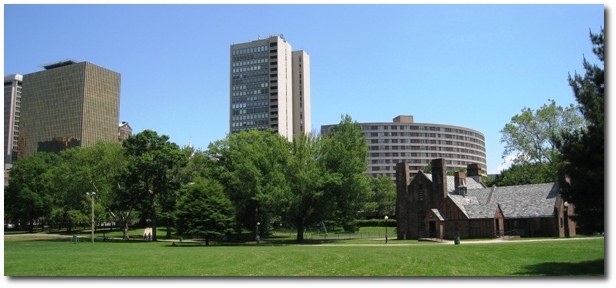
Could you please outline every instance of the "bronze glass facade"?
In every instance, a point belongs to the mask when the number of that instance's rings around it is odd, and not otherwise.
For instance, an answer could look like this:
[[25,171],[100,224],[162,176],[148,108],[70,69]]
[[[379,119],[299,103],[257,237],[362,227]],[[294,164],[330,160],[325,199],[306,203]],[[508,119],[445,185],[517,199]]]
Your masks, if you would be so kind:
[[52,152],[58,152],[64,149],[77,146],[86,147],[94,145],[98,141],[118,141],[119,106],[120,86],[120,74],[87,62],[76,63],[71,61],[45,66],[46,70],[24,75],[23,80],[22,103],[20,135],[20,156],[27,157],[39,151]]

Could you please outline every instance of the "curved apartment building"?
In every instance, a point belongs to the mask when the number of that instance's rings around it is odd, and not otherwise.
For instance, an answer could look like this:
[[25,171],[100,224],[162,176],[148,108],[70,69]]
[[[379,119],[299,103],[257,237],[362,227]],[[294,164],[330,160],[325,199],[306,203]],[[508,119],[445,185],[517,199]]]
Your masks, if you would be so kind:
[[[468,164],[478,164],[480,170],[487,171],[486,160],[485,136],[479,131],[463,127],[439,124],[415,123],[412,116],[400,116],[393,118],[393,122],[360,123],[368,145],[368,169],[365,174],[375,177],[384,176],[395,178],[395,171],[396,163],[409,163],[411,176],[428,166],[431,160],[437,158],[445,158],[447,170],[456,171],[467,168]],[[325,125],[320,128],[322,134],[327,132],[332,127],[337,125]]]

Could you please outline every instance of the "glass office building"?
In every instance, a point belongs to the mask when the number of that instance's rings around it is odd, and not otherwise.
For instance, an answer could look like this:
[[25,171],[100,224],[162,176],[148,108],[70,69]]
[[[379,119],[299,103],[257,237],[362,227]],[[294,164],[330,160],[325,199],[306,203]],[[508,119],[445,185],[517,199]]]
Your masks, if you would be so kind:
[[22,102],[19,149],[20,156],[27,157],[39,151],[50,152],[58,152],[64,149],[77,146],[84,147],[93,146],[98,140],[118,142],[119,105],[120,95],[120,74],[88,62],[76,62],[69,60],[43,66],[45,70],[23,75]]

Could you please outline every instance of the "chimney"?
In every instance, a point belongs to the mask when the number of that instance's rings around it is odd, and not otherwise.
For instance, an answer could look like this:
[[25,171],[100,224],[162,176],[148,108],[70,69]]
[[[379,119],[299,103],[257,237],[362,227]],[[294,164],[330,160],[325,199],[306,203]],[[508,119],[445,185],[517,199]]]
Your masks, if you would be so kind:
[[396,184],[397,190],[400,194],[401,191],[406,191],[408,186],[410,183],[410,171],[409,167],[407,163],[397,163],[396,166]]
[[480,176],[480,168],[478,163],[467,164],[467,176],[470,177],[476,176]]
[[444,199],[448,196],[446,166],[445,161],[442,157],[438,159],[434,159],[431,161],[432,173],[433,190],[435,196],[440,195],[440,199]]
[[454,173],[454,185],[456,190],[456,194],[461,194],[458,192],[460,192],[458,188],[462,185],[465,185],[466,181],[466,177],[464,172],[458,171]]
[[482,183],[481,171],[480,167],[478,163],[467,164],[467,176],[468,178],[472,178],[474,180],[478,183]]

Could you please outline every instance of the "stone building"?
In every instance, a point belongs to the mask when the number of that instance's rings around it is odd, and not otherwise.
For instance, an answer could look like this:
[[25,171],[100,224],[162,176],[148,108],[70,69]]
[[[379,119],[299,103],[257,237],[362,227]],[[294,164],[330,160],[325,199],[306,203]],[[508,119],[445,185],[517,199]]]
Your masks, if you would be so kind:
[[452,239],[456,237],[467,238],[481,238],[511,235],[534,237],[569,237],[575,235],[575,223],[569,219],[574,212],[574,207],[564,202],[560,195],[560,183],[550,183],[497,187],[486,187],[481,181],[477,165],[473,164],[468,165],[467,174],[458,171],[452,176],[446,175],[445,159],[436,159],[432,163],[432,173],[428,174],[421,171],[411,179],[409,175],[409,169],[407,163],[397,163],[396,170],[397,199],[396,203],[397,235],[398,239],[441,238]]

